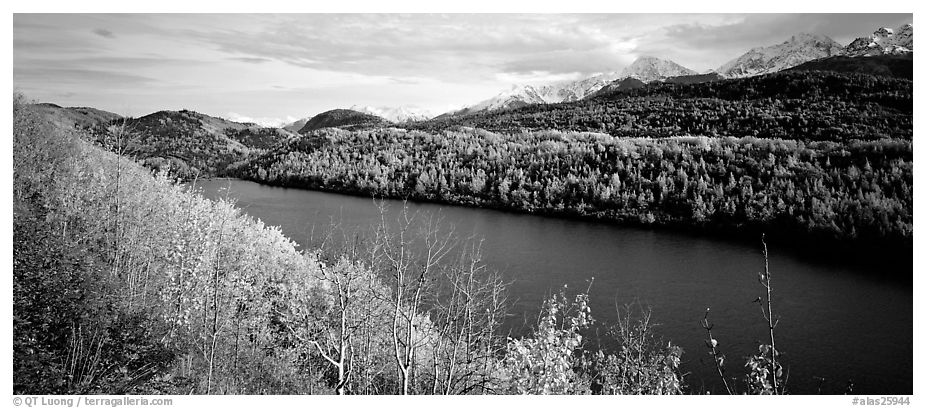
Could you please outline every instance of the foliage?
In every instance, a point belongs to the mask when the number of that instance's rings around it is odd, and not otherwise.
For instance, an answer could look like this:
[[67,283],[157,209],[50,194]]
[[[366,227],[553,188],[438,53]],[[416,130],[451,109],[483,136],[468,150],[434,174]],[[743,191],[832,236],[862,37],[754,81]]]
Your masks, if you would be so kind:
[[531,338],[510,339],[502,368],[503,374],[509,384],[508,393],[523,394],[577,394],[588,393],[590,389],[587,378],[579,374],[582,360],[583,337],[581,331],[589,327],[594,321],[591,316],[587,293],[577,295],[571,302],[562,291],[545,301],[536,330]]
[[838,142],[804,142],[774,139],[683,137],[656,139],[628,139],[599,134],[550,131],[505,135],[478,130],[453,131],[437,135],[417,131],[381,130],[351,132],[335,129],[315,132],[229,171],[234,175],[267,184],[500,208],[538,213],[578,216],[647,225],[664,225],[725,231],[767,231],[774,237],[821,242],[857,242],[872,246],[909,248],[912,243],[912,142],[900,140]]
[[778,394],[773,385],[773,376],[779,385],[783,380],[783,369],[780,363],[771,358],[774,351],[776,359],[780,354],[777,350],[773,350],[770,345],[762,344],[758,346],[758,354],[749,357],[745,365],[746,371],[746,377],[747,393],[753,395],[767,395]]
[[651,319],[651,311],[642,309],[636,314],[632,305],[625,305],[622,312],[618,310],[618,321],[611,329],[611,337],[618,339],[619,351],[613,354],[607,354],[603,351],[598,351],[592,359],[590,370],[596,374],[594,389],[598,389],[597,393],[612,395],[617,394],[650,395],[680,395],[684,389],[684,382],[679,368],[682,352],[682,348],[669,342],[664,345],[656,340]]
[[509,339],[500,369],[500,380],[509,386],[500,390],[505,393],[528,394],[640,394],[654,395],[681,394],[685,387],[679,366],[683,349],[668,342],[664,345],[655,338],[649,312],[633,313],[630,304],[618,311],[618,320],[599,341],[610,339],[617,344],[614,350],[603,348],[592,350],[582,334],[592,329],[596,322],[590,312],[588,292],[577,294],[571,302],[563,290],[545,301],[535,331],[531,336],[520,339]]

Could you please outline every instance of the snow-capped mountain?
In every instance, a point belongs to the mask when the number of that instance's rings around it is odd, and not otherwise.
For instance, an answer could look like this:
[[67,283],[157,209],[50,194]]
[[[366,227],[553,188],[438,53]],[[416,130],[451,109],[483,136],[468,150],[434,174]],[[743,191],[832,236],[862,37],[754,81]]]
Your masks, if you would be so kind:
[[395,123],[399,123],[415,121],[423,121],[431,118],[436,115],[427,110],[411,106],[389,107],[375,107],[354,105],[348,109],[381,117]]
[[846,47],[845,54],[849,56],[868,56],[890,54],[892,55],[909,53],[913,51],[913,24],[905,24],[895,31],[889,28],[880,28],[871,35],[858,38],[851,43]]
[[648,56],[642,56],[635,61],[621,72],[621,77],[633,77],[644,82],[660,81],[670,77],[693,75],[697,74],[697,72],[680,65],[672,61]]
[[604,73],[573,81],[564,81],[543,85],[514,85],[509,89],[491,98],[452,113],[453,114],[463,114],[481,111],[490,111],[514,108],[531,104],[538,104],[568,102],[580,100],[607,85],[620,77],[618,73]]
[[698,74],[696,72],[671,61],[647,56],[638,59],[620,73],[616,72],[604,73],[573,81],[566,81],[543,85],[516,85],[492,98],[482,101],[452,114],[463,114],[481,111],[490,111],[515,108],[531,104],[541,104],[577,101],[593,94],[608,85],[623,78],[631,77],[647,82],[658,80],[663,80],[669,77]]
[[805,33],[801,33],[780,44],[765,47],[753,48],[741,56],[722,65],[716,71],[726,77],[744,77],[771,73],[796,66],[808,61],[836,55],[841,55],[844,51],[844,47],[827,36]]
[[281,128],[294,132],[298,132],[306,123],[312,119],[312,117],[306,117],[287,124],[282,125]]
[[587,94],[608,83],[612,80],[613,74],[603,74],[575,81],[568,81],[542,85],[516,85],[494,97],[468,108],[473,111],[502,109],[515,107],[527,104],[565,102],[579,100]]

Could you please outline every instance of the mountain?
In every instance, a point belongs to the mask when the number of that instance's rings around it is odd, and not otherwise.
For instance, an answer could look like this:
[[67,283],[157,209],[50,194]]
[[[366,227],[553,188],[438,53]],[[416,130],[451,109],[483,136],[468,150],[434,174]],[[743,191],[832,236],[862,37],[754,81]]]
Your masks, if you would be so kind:
[[[873,140],[891,138],[912,140],[913,98],[911,80],[869,75],[855,75],[821,71],[786,71],[766,75],[682,85],[664,82],[651,82],[640,88],[633,88],[568,103],[531,105],[519,109],[477,113],[472,115],[439,118],[409,125],[404,128],[434,132],[464,128],[477,128],[500,133],[515,133],[523,131],[551,129],[562,131],[599,132],[614,136],[658,138],[682,135],[709,136],[752,136],[760,138],[820,141]],[[746,118],[743,112],[751,112]]]
[[297,133],[304,134],[314,130],[329,127],[352,128],[389,125],[391,123],[382,117],[347,109],[334,109],[319,114],[311,118]]
[[36,103],[28,107],[42,114],[60,126],[67,128],[76,128],[88,129],[101,127],[105,127],[115,120],[122,119],[120,115],[110,112],[88,107],[64,107],[51,103]]
[[578,101],[592,94],[620,77],[618,73],[604,73],[573,81],[563,81],[545,85],[514,85],[510,89],[499,94],[494,97],[457,111],[442,115],[439,117],[471,114],[476,112],[518,108],[527,105]]
[[872,34],[866,37],[860,37],[855,40],[846,47],[845,54],[849,56],[858,56],[893,55],[912,53],[913,49],[913,24],[906,24],[897,29],[896,34],[893,29],[881,27]]
[[857,73],[895,78],[913,79],[913,62],[912,53],[893,55],[888,54],[868,56],[835,56],[813,60],[789,69],[787,71],[827,71],[843,73]]
[[407,106],[393,107],[375,107],[354,105],[348,109],[355,111],[381,117],[395,123],[402,123],[427,120],[434,116],[431,112],[420,108]]
[[603,87],[588,97],[589,98],[593,98],[605,95],[636,89],[644,88],[647,85],[642,81],[633,77],[627,77],[615,81]]
[[716,72],[726,77],[745,77],[776,72],[799,65],[808,61],[843,54],[844,47],[828,37],[820,35],[801,33],[780,44],[766,47],[753,48],[741,56],[730,61],[719,67]]
[[638,59],[620,73],[614,72],[599,74],[593,76],[572,81],[564,81],[543,85],[514,85],[509,89],[493,97],[461,110],[442,115],[440,117],[472,114],[476,112],[512,109],[528,105],[570,102],[584,99],[618,80],[629,77],[645,82],[660,80],[670,77],[682,75],[692,75],[698,73],[669,60],[645,56]]
[[307,117],[295,121],[291,123],[283,125],[281,128],[292,132],[298,132],[308,121],[312,119],[312,117]]
[[253,124],[240,123],[187,110],[173,111],[164,110],[141,117],[127,119],[125,123],[128,134],[123,147],[125,155],[133,157],[145,166],[157,169],[167,166],[180,177],[209,176],[221,174],[230,164],[242,160],[253,151],[268,149],[296,135],[280,128],[266,128]]
[[682,66],[672,61],[648,56],[644,56],[639,58],[621,72],[621,77],[633,77],[644,82],[649,82],[663,80],[669,77],[692,75],[696,75],[697,72]]

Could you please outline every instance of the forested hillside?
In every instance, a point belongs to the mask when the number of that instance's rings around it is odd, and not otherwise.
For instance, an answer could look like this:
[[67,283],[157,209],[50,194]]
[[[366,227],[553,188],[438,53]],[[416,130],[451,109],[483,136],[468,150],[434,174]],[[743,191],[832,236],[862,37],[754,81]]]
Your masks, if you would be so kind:
[[274,328],[273,302],[291,287],[304,288],[307,297],[318,284],[321,271],[313,255],[296,252],[295,244],[279,232],[245,216],[229,202],[211,202],[163,177],[156,178],[132,161],[105,151],[87,142],[92,136],[61,128],[15,99],[14,104],[13,274],[14,392],[33,394],[83,393],[119,393],[292,392],[304,389],[306,378],[299,373],[295,349],[280,347],[272,355],[265,352],[280,343],[279,328]]
[[912,142],[903,140],[857,141],[846,143],[744,138],[679,137],[658,139],[616,138],[602,134],[548,131],[504,135],[478,130],[448,131],[438,134],[392,129],[352,132],[331,129],[315,133],[231,171],[234,175],[268,184],[437,201],[554,214],[568,214],[635,223],[683,225],[731,231],[740,228],[839,240],[886,241],[908,245],[912,242]]
[[659,138],[689,135],[773,138],[806,141],[833,141],[893,139],[912,140],[912,81],[868,75],[807,71],[799,71],[730,80],[691,84],[651,83],[642,88],[606,91],[590,99],[569,103],[532,105],[516,109],[437,118],[430,121],[405,125],[409,129],[437,132],[462,126],[479,128],[499,132],[518,132],[526,130],[592,131],[623,137],[646,137]]
[[913,80],[913,57],[911,53],[901,55],[884,55],[857,57],[843,56],[836,56],[809,61],[788,70],[794,71],[827,71],[845,73],[856,73]]
[[357,128],[365,128],[389,125],[389,121],[383,118],[366,113],[356,111],[347,109],[335,109],[318,114],[308,120],[305,124],[298,132],[303,134],[311,131],[328,127]]

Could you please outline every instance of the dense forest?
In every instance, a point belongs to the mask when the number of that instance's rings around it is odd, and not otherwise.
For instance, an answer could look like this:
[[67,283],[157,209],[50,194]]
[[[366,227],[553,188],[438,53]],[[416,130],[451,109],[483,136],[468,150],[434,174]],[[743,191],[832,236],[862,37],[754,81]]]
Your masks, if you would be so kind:
[[825,71],[847,73],[858,73],[913,80],[913,58],[911,54],[892,55],[888,54],[862,57],[834,56],[809,61],[788,70],[795,71]]
[[888,78],[872,75],[806,71],[796,71],[739,79],[689,84],[651,83],[643,87],[603,92],[590,99],[568,103],[531,105],[509,110],[473,113],[469,115],[440,117],[434,120],[404,125],[408,129],[438,132],[464,126],[506,133],[539,130],[585,131],[606,133],[613,136],[662,138],[687,135],[773,138],[806,141],[835,141],[893,139],[912,140],[912,80]]
[[267,184],[425,200],[553,214],[564,214],[642,224],[690,226],[707,229],[764,231],[791,236],[900,245],[908,250],[912,244],[913,157],[912,142],[903,140],[854,141],[847,143],[728,137],[619,138],[593,133],[545,131],[505,135],[479,130],[447,131],[437,135],[416,131],[385,129],[355,132],[330,129],[316,132],[231,170],[233,175]]

